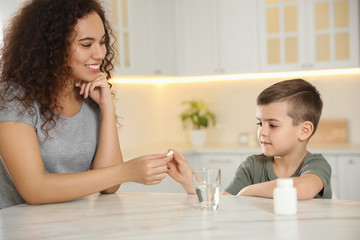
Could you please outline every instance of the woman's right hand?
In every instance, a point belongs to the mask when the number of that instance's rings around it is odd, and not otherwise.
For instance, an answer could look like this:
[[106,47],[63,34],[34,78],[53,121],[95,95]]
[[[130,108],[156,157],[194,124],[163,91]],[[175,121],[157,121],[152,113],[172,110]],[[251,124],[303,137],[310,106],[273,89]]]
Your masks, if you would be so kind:
[[175,151],[174,152],[172,161],[168,163],[168,175],[170,176],[176,181],[182,185],[185,190],[188,194],[193,194],[195,193],[195,189],[193,184],[192,175],[192,170],[190,166],[183,155],[178,152],[174,150],[171,151]]
[[166,177],[167,173],[167,164],[172,160],[172,156],[166,156],[166,152],[165,154],[159,154],[147,155],[135,158],[124,163],[127,168],[128,178],[130,181],[148,185],[158,184]]

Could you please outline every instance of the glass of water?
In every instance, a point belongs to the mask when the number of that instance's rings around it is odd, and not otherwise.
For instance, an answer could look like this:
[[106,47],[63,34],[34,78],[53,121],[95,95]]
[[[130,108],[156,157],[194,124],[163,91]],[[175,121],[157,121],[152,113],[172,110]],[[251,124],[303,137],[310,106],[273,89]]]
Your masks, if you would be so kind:
[[218,208],[219,200],[219,192],[221,176],[221,172],[220,168],[198,168],[193,170],[193,179],[196,192],[199,201],[198,205],[200,209],[205,209],[214,210]]

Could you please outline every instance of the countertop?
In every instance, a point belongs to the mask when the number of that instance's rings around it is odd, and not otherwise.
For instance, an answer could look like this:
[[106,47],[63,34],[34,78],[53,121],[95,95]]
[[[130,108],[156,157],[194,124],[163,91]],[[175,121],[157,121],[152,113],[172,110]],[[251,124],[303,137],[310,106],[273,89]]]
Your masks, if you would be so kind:
[[298,211],[297,215],[287,216],[275,215],[273,211],[273,199],[251,197],[221,196],[219,208],[215,211],[201,210],[196,208],[196,196],[192,195],[171,193],[140,193],[119,192],[108,195],[96,194],[73,201],[64,203],[33,206],[25,204],[0,210],[0,239],[96,239],[152,239],[156,240],[167,239],[262,239],[359,239],[360,233],[360,201],[314,199],[298,202]]
[[[165,153],[169,148],[177,150],[183,154],[200,153],[221,153],[228,154],[226,153],[245,154],[249,155],[254,154],[258,154],[262,153],[262,149],[258,146],[243,146],[239,144],[235,143],[215,143],[211,144],[206,144],[202,147],[194,147],[189,144],[157,144],[148,146],[144,146],[132,149],[124,149],[122,150],[125,161],[126,160],[143,155],[151,154],[156,153]],[[328,144],[324,145],[314,144],[309,144],[308,150],[313,153],[332,154],[360,154],[360,144]]]

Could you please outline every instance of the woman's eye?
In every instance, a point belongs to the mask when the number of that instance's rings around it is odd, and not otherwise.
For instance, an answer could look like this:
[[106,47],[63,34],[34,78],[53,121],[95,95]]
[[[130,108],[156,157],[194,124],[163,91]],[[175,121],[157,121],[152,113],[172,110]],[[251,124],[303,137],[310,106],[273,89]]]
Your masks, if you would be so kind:
[[276,128],[278,126],[271,124],[270,125],[271,128]]
[[260,126],[261,128],[262,124],[261,121],[260,123],[259,121],[256,125]]
[[104,45],[106,42],[105,41],[101,41],[100,44],[100,45]]
[[91,47],[91,44],[80,44],[84,47]]

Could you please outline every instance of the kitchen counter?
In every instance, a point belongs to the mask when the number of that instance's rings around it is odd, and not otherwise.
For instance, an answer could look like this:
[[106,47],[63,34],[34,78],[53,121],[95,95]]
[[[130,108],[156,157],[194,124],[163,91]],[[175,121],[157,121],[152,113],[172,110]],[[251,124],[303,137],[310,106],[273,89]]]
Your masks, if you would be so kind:
[[[155,153],[164,153],[170,148],[174,149],[181,152],[182,154],[201,153],[232,153],[245,154],[249,155],[262,153],[261,147],[255,146],[249,147],[234,143],[230,143],[226,144],[207,144],[202,147],[197,147],[195,148],[189,144],[160,144],[132,149],[126,149],[122,150],[125,161],[139,156]],[[339,154],[360,154],[360,144],[329,144],[325,145],[313,144],[309,144],[308,150],[313,153],[319,153],[326,154],[324,153]]]
[[118,192],[110,195],[96,194],[73,201],[64,203],[33,206],[24,204],[0,210],[0,239],[126,239],[182,239],[314,239],[359,239],[360,233],[360,201],[314,199],[298,202],[298,214],[291,216],[274,215],[273,210],[273,199],[251,197],[221,196],[219,209],[215,211],[200,210],[196,208],[196,196],[177,193],[140,193]]

